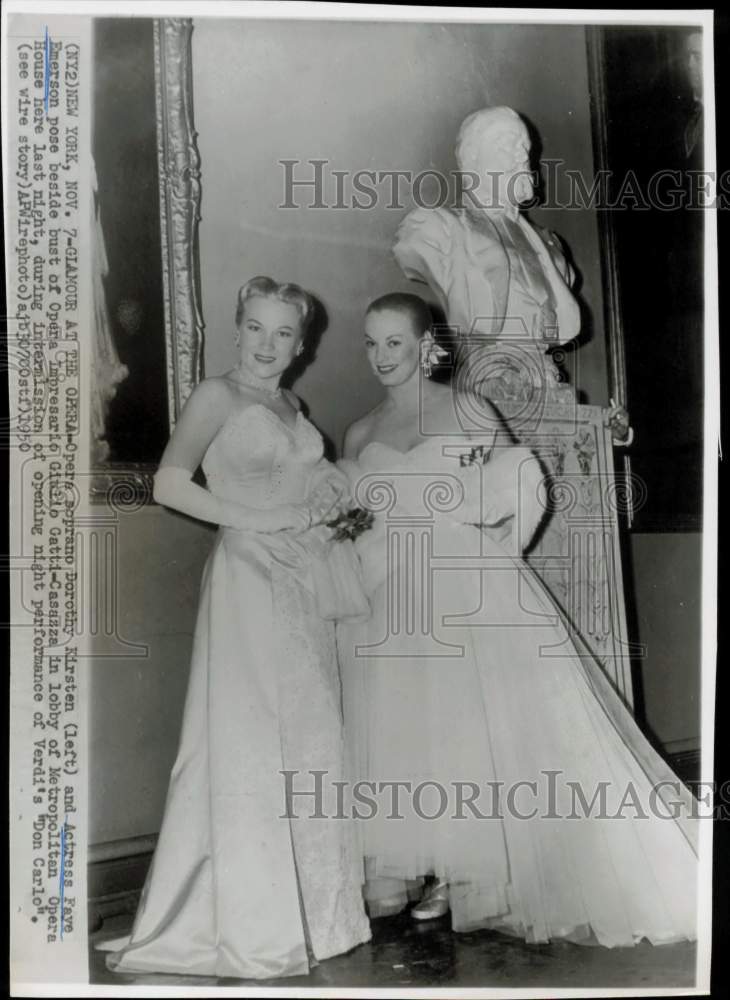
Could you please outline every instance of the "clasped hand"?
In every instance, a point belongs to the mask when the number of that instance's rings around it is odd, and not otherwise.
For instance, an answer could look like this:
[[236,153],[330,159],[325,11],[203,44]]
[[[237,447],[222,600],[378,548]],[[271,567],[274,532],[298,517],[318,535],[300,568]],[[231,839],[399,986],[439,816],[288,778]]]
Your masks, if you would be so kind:
[[299,534],[334,517],[338,511],[346,507],[349,497],[349,489],[346,477],[333,467],[308,495],[305,501],[280,505],[258,512],[256,529],[263,533],[274,533],[282,531],[289,531]]

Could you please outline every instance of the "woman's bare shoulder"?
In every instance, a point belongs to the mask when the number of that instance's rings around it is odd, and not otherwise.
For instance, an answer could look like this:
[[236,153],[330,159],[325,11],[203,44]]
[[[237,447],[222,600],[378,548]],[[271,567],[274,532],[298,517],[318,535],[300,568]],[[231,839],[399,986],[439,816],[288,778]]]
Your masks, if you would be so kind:
[[386,401],[382,401],[370,410],[354,421],[349,425],[348,429],[359,433],[371,428],[376,421],[381,415]]
[[256,401],[253,394],[249,395],[244,391],[240,390],[227,374],[215,376],[210,376],[203,379],[196,385],[187,401],[183,410],[185,416],[202,418],[207,416],[222,422],[233,409],[245,409]]
[[234,396],[234,388],[225,376],[211,376],[203,379],[195,386],[191,393],[186,406],[198,408],[204,406],[216,408],[225,407],[233,402]]
[[[260,398],[254,389],[242,384],[234,378],[234,372],[230,371],[220,375],[207,377],[198,384],[195,391],[204,393],[211,398],[228,399],[244,409],[247,404],[258,402]],[[301,406],[301,401],[291,390],[283,389],[281,394],[298,410]]]
[[294,409],[298,411],[302,409],[302,402],[298,396],[290,389],[282,389],[282,393],[284,397],[291,405]]
[[457,404],[460,394],[451,383],[429,383],[428,392],[423,402],[433,416],[438,418],[440,422],[449,427],[455,422],[458,416],[459,408]]
[[357,455],[361,448],[368,440],[378,415],[382,409],[382,403],[351,423],[346,430],[344,440],[344,447],[343,452],[345,457],[353,457]]

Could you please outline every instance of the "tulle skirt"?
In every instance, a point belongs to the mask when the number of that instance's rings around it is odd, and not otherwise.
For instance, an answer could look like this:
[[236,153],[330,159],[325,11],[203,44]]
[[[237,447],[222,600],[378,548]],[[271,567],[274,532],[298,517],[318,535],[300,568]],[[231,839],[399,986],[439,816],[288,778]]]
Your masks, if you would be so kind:
[[[492,926],[540,943],[556,938],[611,946],[631,945],[644,938],[656,944],[695,938],[697,865],[689,793],[654,752],[600,670],[570,638],[565,623],[543,585],[520,559],[511,561],[495,542],[491,550],[502,569],[445,571],[412,584],[408,601],[393,600],[397,587],[392,577],[379,581],[370,596],[373,613],[369,621],[338,626],[338,645],[343,681],[345,722],[353,779],[377,805],[359,808],[360,847],[371,875],[386,878],[379,895],[406,900],[417,881],[430,872],[451,882],[452,925],[457,932]],[[474,551],[474,527],[443,525],[450,553]],[[660,795],[653,788],[661,780],[677,783]],[[374,883],[368,889],[376,913],[379,893]]]

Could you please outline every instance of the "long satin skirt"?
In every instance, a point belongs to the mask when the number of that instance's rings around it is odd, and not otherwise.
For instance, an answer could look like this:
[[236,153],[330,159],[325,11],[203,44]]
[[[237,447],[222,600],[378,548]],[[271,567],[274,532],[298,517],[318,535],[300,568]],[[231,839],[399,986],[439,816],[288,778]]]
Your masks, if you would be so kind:
[[341,695],[332,623],[321,620],[307,582],[306,550],[283,534],[265,537],[222,529],[204,571],[179,752],[172,772],[159,839],[130,938],[106,943],[109,967],[118,972],[167,972],[241,978],[265,978],[307,973],[311,962],[342,953],[369,939],[370,931],[362,900],[362,860],[356,852],[353,825],[341,819],[312,819],[318,805],[313,796],[293,794],[286,805],[286,770],[290,771],[290,791],[311,791],[316,783],[309,771],[324,771],[324,787],[344,776]]

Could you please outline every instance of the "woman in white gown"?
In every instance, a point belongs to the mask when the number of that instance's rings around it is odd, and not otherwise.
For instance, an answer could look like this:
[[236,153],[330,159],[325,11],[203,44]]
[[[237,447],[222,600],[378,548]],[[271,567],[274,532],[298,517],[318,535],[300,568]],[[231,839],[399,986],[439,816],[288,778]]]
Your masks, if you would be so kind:
[[[284,769],[302,772],[320,768],[332,781],[344,776],[341,695],[332,623],[319,617],[310,569],[317,537],[310,527],[330,510],[344,479],[323,457],[322,436],[304,417],[293,394],[279,388],[279,379],[302,348],[312,307],[310,298],[298,287],[256,277],[240,289],[236,322],[242,360],[227,376],[205,379],[194,391],[177,424],[155,479],[155,497],[160,503],[221,526],[204,571],[180,745],[171,778],[159,840],[129,940],[107,942],[109,967],[119,972],[152,971],[241,978],[265,978],[307,973],[311,963],[349,950],[371,936],[361,896],[362,858],[357,856],[351,823],[306,818],[315,804],[297,800],[294,820],[286,819]],[[190,481],[202,461],[208,489]]]
[[[355,541],[374,615],[366,622],[338,625],[346,732],[356,780],[365,782],[377,809],[361,807],[359,827],[368,876],[366,891],[372,917],[396,911],[408,902],[409,880],[437,877],[430,894],[411,912],[423,920],[450,911],[454,930],[494,927],[539,943],[558,938],[610,946],[631,945],[644,938],[656,944],[696,937],[696,834],[689,793],[652,749],[593,659],[575,646],[554,602],[520,555],[544,514],[542,469],[534,456],[496,431],[493,410],[482,400],[464,400],[447,387],[421,378],[419,367],[433,348],[428,309],[416,296],[394,293],[371,304],[365,319],[365,346],[373,370],[387,390],[384,401],[347,431],[344,462],[357,502],[376,512],[374,526]],[[477,407],[492,418],[465,429],[462,418]],[[661,780],[671,782],[669,800],[652,789]],[[394,782],[403,782],[394,808]]]

